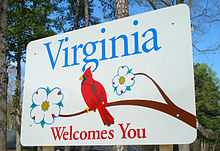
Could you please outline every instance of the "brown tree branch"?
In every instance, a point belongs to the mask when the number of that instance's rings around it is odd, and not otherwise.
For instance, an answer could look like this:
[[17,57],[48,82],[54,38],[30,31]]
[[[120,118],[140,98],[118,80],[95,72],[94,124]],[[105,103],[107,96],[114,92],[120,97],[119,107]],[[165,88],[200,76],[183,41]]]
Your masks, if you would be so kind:
[[[170,115],[184,122],[190,126],[194,128],[196,128],[196,119],[195,115],[192,114],[176,106],[172,106],[168,104],[161,103],[157,101],[147,100],[118,100],[120,101],[116,101],[108,103],[105,106],[107,107],[124,105],[139,106],[149,108],[151,108]],[[63,117],[70,117],[77,116],[88,112],[85,110],[71,114],[61,114],[58,116]],[[91,111],[93,110],[88,110]]]
[[156,10],[157,9],[155,5],[152,0],[147,0],[150,5],[153,9],[154,10]]
[[203,53],[214,53],[212,52],[216,53],[214,52],[219,52],[220,44],[216,45],[215,47],[211,48],[202,49],[197,46],[194,44],[192,44],[193,48],[197,51]]
[[167,6],[171,6],[172,5],[168,2],[164,0],[160,0],[163,4]]

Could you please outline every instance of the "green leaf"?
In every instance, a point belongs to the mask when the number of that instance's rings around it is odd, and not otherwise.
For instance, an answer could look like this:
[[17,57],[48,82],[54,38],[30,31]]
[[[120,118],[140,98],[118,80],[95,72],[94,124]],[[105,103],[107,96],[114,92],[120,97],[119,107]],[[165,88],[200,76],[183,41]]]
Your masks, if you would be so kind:
[[126,90],[131,91],[131,87],[129,85],[128,87],[127,85]]
[[118,87],[114,87],[114,92],[116,92],[117,88]]
[[132,73],[132,68],[128,70],[128,73]]

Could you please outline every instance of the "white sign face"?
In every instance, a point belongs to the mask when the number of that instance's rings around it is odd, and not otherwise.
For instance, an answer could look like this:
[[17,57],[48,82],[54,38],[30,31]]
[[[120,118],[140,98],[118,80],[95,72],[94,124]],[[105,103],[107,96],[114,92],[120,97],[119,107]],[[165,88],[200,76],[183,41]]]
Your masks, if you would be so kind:
[[196,124],[195,101],[192,55],[192,47],[189,10],[185,4],[176,6],[125,18],[73,31],[34,41],[29,44],[27,48],[27,56],[23,103],[23,107],[21,137],[22,144],[26,146],[71,145],[110,145],[119,144],[123,145],[127,144],[131,145],[140,144],[178,144],[191,143],[196,137]]

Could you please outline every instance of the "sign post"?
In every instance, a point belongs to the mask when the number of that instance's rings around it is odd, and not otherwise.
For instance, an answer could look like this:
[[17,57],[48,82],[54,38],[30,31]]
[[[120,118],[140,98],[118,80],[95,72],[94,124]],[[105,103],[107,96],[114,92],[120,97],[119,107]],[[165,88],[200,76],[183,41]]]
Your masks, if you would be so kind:
[[173,151],[173,145],[160,145],[160,149],[158,150],[163,151]]
[[21,141],[24,146],[44,146],[85,145],[114,145],[157,144],[178,144],[191,143],[196,137],[196,122],[195,103],[192,50],[191,32],[189,14],[189,8],[185,5],[178,5],[176,6],[129,17],[49,37],[31,42],[27,48],[27,56],[23,103],[22,125],[21,130]]
[[46,146],[45,146],[41,148],[43,149],[41,150],[46,151],[54,151],[54,147]]

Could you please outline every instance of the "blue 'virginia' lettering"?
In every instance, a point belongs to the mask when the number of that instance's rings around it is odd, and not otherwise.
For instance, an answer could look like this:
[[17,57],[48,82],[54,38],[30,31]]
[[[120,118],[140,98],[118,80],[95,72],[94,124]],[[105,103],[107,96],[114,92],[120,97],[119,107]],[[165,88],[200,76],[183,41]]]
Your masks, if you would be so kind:
[[[44,45],[46,46],[48,54],[52,68],[53,69],[54,69],[57,62],[58,57],[62,46],[65,39],[65,41],[68,41],[68,38],[67,37],[64,39],[57,40],[59,41],[59,47],[57,51],[55,51],[56,55],[55,53],[55,58],[54,58],[52,53],[51,50],[50,46],[51,42],[45,43]],[[65,63],[66,61],[66,56],[65,58]]]
[[[93,67],[93,71],[97,69],[101,61],[119,58],[120,57],[125,57],[139,54],[144,53],[148,53],[152,51],[157,51],[162,48],[158,43],[158,34],[157,29],[152,27],[140,34],[138,30],[134,32],[129,35],[125,34],[121,34],[116,36],[114,36],[108,39],[104,38],[100,40],[90,41],[84,43],[72,45],[69,47],[63,47],[64,43],[69,44],[68,37],[63,38],[58,40],[58,49],[51,49],[52,42],[48,42],[44,44],[46,48],[52,69],[55,69],[58,59],[62,59],[63,64],[61,67],[65,68],[67,67],[74,66],[82,64],[83,72],[88,64],[92,64],[94,68]],[[133,24],[134,28],[138,26],[138,20],[134,20]],[[101,34],[105,36],[106,28],[101,28]],[[79,55],[84,56],[80,59]],[[69,57],[72,56],[72,59]]]

